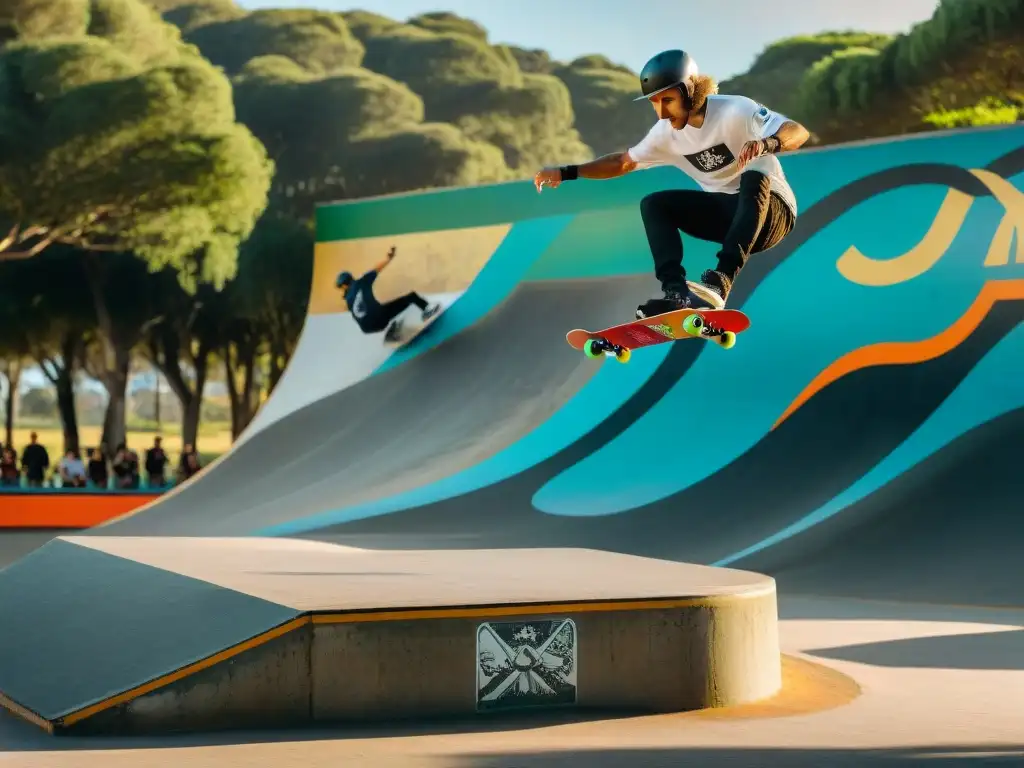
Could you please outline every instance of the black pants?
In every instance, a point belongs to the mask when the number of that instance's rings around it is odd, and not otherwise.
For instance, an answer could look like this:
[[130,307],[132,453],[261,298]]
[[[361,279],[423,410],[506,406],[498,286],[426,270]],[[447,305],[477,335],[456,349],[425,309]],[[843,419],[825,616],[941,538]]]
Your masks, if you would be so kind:
[[776,246],[793,228],[795,219],[791,211],[777,194],[771,192],[769,179],[757,171],[748,171],[741,176],[739,194],[712,193],[692,190],[665,190],[650,194],[641,201],[641,214],[654,261],[656,277],[665,289],[682,290],[686,280],[680,231],[696,238],[721,244],[717,268],[731,284],[751,254]]
[[384,330],[390,322],[410,306],[415,304],[422,312],[429,306],[427,301],[416,292],[411,292],[381,305],[380,309],[364,317],[361,327],[364,332],[370,333]]

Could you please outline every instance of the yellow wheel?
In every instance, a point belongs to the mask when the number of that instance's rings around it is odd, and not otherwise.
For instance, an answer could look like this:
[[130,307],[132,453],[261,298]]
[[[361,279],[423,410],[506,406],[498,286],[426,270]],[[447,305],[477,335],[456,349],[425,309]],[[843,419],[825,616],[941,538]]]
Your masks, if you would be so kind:
[[736,333],[728,331],[723,333],[718,342],[724,349],[730,349],[736,344]]
[[631,354],[631,349],[623,349],[615,355],[618,362],[625,364],[630,360]]

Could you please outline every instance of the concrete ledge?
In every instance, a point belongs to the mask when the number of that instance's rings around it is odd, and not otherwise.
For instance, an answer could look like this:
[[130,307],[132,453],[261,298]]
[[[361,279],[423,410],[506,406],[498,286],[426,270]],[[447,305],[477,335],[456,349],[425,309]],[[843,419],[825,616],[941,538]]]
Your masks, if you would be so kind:
[[[557,707],[644,713],[664,713],[743,705],[764,700],[780,691],[782,680],[774,580],[757,574],[586,550],[541,550],[377,552],[314,542],[248,539],[113,539],[80,537],[74,543],[163,571],[231,589],[246,597],[307,609],[290,621],[177,670],[158,670],[144,683],[40,724],[55,732],[131,733],[283,727],[314,723],[346,723],[468,716]],[[205,622],[203,599],[192,605],[196,625]]]

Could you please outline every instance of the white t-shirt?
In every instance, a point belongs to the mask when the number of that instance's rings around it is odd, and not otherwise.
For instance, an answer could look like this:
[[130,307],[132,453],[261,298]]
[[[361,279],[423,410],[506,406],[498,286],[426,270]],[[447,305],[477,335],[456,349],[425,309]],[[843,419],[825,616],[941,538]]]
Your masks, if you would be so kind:
[[[664,165],[676,166],[697,182],[705,191],[732,194],[738,194],[741,172],[735,161],[747,141],[758,140],[774,134],[787,118],[744,96],[715,94],[708,97],[704,123],[699,129],[689,125],[680,131],[675,130],[668,119],[658,121],[638,144],[627,150],[640,169]],[[797,212],[796,199],[776,155],[766,154],[748,163],[742,170],[758,170],[770,179],[771,190],[778,194],[796,216]]]

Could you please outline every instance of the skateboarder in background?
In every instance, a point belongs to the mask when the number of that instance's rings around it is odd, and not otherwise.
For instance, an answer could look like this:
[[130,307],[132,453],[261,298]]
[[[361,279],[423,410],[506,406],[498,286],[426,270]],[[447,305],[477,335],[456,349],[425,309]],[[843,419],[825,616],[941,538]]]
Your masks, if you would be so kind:
[[[637,319],[686,308],[722,308],[748,256],[775,246],[787,236],[795,224],[798,206],[776,154],[800,148],[810,135],[803,126],[741,95],[718,95],[714,79],[699,73],[695,61],[683,50],[667,50],[648,60],[640,75],[642,99],[648,99],[660,119],[634,147],[581,164],[540,170],[533,179],[537,190],[579,178],[606,179],[622,176],[636,169],[665,165],[676,166],[696,181],[703,190],[661,190],[642,198],[639,209],[664,295],[637,306]],[[686,281],[681,233],[720,244],[717,268],[703,272],[700,283]]]
[[425,322],[440,311],[440,304],[431,305],[416,292],[410,292],[391,301],[381,304],[373,294],[373,284],[378,276],[392,261],[396,252],[396,247],[392,246],[386,259],[357,279],[349,271],[343,271],[338,275],[336,285],[342,291],[342,295],[354,319],[364,333],[376,333],[387,329],[385,340],[392,341],[397,339],[401,329],[401,321],[396,318],[411,305],[417,306],[422,312],[422,318]]

